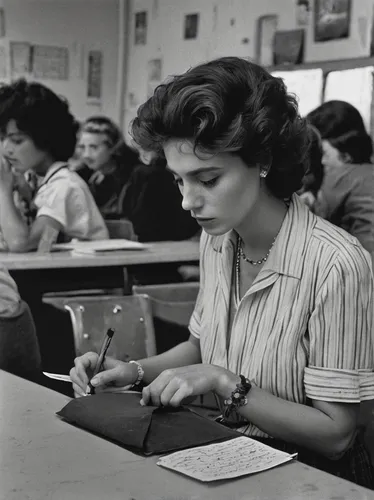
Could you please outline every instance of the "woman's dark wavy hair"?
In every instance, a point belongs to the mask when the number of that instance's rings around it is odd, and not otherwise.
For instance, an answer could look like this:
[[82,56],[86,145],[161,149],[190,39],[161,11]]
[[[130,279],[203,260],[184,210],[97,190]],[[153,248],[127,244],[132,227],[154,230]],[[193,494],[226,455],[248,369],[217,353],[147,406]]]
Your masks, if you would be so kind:
[[30,137],[39,149],[50,154],[55,161],[66,161],[73,155],[76,142],[76,136],[79,126],[69,110],[69,105],[66,100],[58,96],[51,90],[40,83],[28,82],[24,79],[20,79],[8,84],[0,85],[0,131],[4,136],[8,122],[14,119],[18,129]]
[[309,144],[309,138],[305,121],[300,118],[295,97],[287,93],[285,85],[281,79],[273,77],[263,68],[244,59],[236,57],[224,57],[195,67],[181,75],[175,76],[168,82],[157,87],[153,96],[138,109],[137,117],[132,121],[131,132],[134,139],[143,149],[156,151],[161,156],[164,144],[170,139],[186,139],[192,141],[196,155],[203,153],[216,154],[226,152],[236,154],[250,167],[256,165],[272,165],[266,180],[268,188],[276,197],[287,198],[301,187],[306,164]]
[[321,137],[317,129],[309,123],[308,128],[310,138],[309,159],[307,170],[303,179],[303,185],[302,192],[310,191],[316,197],[321,187],[324,177],[324,167],[322,161],[323,154],[322,141]]
[[112,158],[118,166],[131,167],[139,163],[139,159],[137,151],[129,147],[126,143],[121,129],[108,117],[100,115],[96,115],[88,118],[81,125],[80,132],[85,132],[93,134],[101,134],[105,135],[107,147],[111,149],[111,156]]

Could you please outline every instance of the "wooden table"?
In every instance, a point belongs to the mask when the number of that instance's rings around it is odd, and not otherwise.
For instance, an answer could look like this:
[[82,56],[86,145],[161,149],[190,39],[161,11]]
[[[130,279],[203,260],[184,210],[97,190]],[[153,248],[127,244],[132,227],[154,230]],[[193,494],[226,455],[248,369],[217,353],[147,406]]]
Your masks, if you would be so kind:
[[61,421],[55,414],[69,401],[62,395],[0,371],[0,500],[148,500],[261,500],[322,500],[326,499],[353,500],[366,500],[374,498],[373,492],[296,462],[289,463],[269,471],[229,481],[205,484],[156,466],[157,457],[141,458],[121,447]]
[[81,256],[73,255],[69,252],[54,252],[47,254],[40,254],[33,252],[23,254],[9,253],[0,253],[0,262],[9,270],[37,270],[71,268],[105,267],[128,266],[148,264],[175,263],[181,262],[196,261],[199,259],[199,243],[196,241],[187,241],[177,242],[174,241],[170,242],[159,242],[151,243],[150,249],[108,252],[106,255],[91,255]]

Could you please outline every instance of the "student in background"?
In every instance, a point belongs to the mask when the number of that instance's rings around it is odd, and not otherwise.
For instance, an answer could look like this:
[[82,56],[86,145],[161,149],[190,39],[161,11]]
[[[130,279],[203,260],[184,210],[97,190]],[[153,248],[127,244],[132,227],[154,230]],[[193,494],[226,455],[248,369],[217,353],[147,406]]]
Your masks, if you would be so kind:
[[316,206],[316,213],[358,238],[363,247],[374,255],[374,167],[371,160],[373,152],[372,140],[366,131],[362,118],[358,110],[348,103],[341,101],[329,101],[317,108],[308,115],[308,119],[320,132],[322,139],[323,154],[322,161],[325,172],[324,180],[321,187],[321,195]]
[[109,118],[102,116],[93,116],[86,120],[81,126],[78,136],[75,159],[72,163],[72,168],[86,181],[101,212],[105,218],[117,218],[121,215],[118,211],[118,201],[120,193],[126,184],[135,165],[139,163],[138,154],[125,143],[123,135],[118,126]]
[[[295,98],[287,92],[284,82],[246,59],[227,57],[202,64],[157,87],[153,96],[139,108],[132,126],[133,139],[143,148],[165,157],[182,194],[182,207],[196,218],[203,229],[200,245],[200,290],[190,324],[190,339],[169,351],[131,364],[107,358],[103,370],[90,383],[103,389],[108,384],[123,385],[144,383],[142,404],[179,406],[186,398],[214,391],[220,401],[224,424],[276,448],[297,452],[300,461],[369,487],[374,487],[373,471],[368,454],[357,436],[361,400],[374,400],[373,319],[373,279],[369,256],[355,238],[312,213],[295,194],[301,187],[309,145],[309,136],[305,121],[300,118]],[[98,355],[91,352],[77,358],[71,376],[76,395],[84,395]]]
[[140,150],[139,154],[143,163],[136,166],[131,175],[119,209],[122,215],[131,221],[140,242],[161,241],[178,241],[190,239],[198,233],[200,228],[195,219],[181,207],[181,195],[175,183],[172,174],[166,169],[166,160],[157,158],[153,153]]
[[[41,84],[21,79],[0,87],[0,126],[4,156],[0,168],[0,226],[5,244],[5,250],[16,252],[23,252],[36,249],[45,229],[49,227],[62,234],[65,239],[77,238],[84,240],[108,238],[108,232],[102,217],[87,186],[77,174],[69,170],[67,162],[74,152],[76,141],[76,123],[69,110],[68,104],[49,89]],[[38,188],[33,202],[36,208],[36,219],[30,228],[15,205],[13,194],[14,180],[13,171],[24,172],[30,169],[43,179]]]

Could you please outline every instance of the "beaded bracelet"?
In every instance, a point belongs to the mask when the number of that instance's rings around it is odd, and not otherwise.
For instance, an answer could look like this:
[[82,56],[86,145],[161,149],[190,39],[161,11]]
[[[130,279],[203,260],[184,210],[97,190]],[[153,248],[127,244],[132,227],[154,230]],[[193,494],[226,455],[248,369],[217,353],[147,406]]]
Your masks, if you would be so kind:
[[144,370],[142,366],[139,362],[132,360],[128,362],[131,364],[133,364],[137,365],[137,371],[138,375],[136,380],[132,385],[132,387],[140,386],[138,385],[142,382],[144,375]]
[[242,375],[240,375],[241,382],[235,385],[236,387],[229,398],[224,400],[224,404],[225,408],[222,416],[226,419],[229,417],[232,411],[236,411],[240,407],[246,405],[248,402],[247,396],[250,391],[252,387],[250,380]]

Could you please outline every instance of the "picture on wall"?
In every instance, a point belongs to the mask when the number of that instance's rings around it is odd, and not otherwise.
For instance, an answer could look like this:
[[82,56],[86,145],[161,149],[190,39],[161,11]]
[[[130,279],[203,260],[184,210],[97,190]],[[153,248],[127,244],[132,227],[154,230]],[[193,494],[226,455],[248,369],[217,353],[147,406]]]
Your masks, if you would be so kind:
[[196,39],[198,35],[199,14],[195,13],[196,14],[189,14],[185,16],[184,29],[184,39]]
[[309,22],[309,18],[311,10],[311,0],[296,0],[296,22],[297,26],[307,26]]
[[315,0],[315,17],[314,36],[315,42],[320,42],[340,39],[348,37],[350,32],[351,10],[351,0]]
[[103,56],[102,51],[98,50],[90,50],[88,53],[88,61],[87,84],[87,99],[92,103],[99,103],[101,99],[102,95],[102,84]]
[[144,45],[146,44],[147,36],[147,11],[141,11],[143,12],[139,12],[135,13],[135,26],[134,33],[135,35],[134,40],[134,44],[137,45]]
[[274,39],[274,65],[291,64],[299,64],[303,62],[304,50],[304,41],[305,33],[303,29],[276,31]]

